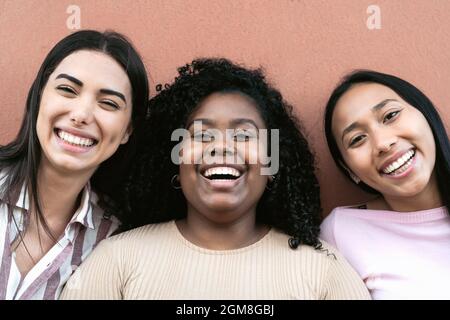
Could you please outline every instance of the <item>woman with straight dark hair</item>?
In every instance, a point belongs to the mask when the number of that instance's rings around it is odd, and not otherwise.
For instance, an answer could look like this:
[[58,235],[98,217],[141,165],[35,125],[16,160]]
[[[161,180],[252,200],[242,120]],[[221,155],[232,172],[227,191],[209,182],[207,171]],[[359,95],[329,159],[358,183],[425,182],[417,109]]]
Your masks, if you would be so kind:
[[99,241],[110,235],[117,229],[119,222],[113,215],[119,215],[122,211],[118,199],[130,157],[134,154],[137,136],[133,132],[139,129],[146,115],[148,95],[148,82],[145,68],[137,52],[125,37],[117,33],[85,30],[74,33],[61,40],[47,55],[29,91],[24,117],[17,137],[10,143],[0,148],[0,299],[56,299],[70,275],[90,253]]
[[374,199],[362,205],[335,208],[322,224],[321,236],[340,250],[362,277],[374,299],[449,299],[450,275],[450,218],[449,214],[450,198],[450,144],[444,124],[432,103],[421,91],[411,84],[395,76],[371,71],[358,71],[349,75],[332,93],[325,111],[325,129],[328,146],[339,169],[362,189],[377,195]]

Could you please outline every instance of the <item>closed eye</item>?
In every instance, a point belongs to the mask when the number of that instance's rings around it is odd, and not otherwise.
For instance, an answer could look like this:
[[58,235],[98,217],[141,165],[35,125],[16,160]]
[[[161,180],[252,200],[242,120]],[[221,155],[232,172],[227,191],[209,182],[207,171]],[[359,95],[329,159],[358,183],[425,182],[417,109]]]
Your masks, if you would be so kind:
[[111,107],[115,109],[119,109],[120,108],[118,104],[110,100],[103,100],[99,102],[110,107]]
[[67,93],[76,94],[76,92],[72,87],[65,85],[61,85],[56,88],[56,89],[60,91],[66,92]]
[[214,139],[213,135],[205,131],[206,132],[199,132],[194,134],[193,137],[194,140],[200,142],[209,142],[213,140],[215,140]]
[[235,133],[233,137],[235,141],[240,142],[244,142],[248,141],[254,137],[255,135],[251,132],[247,130],[242,130],[235,132]]
[[383,124],[384,123],[388,122],[394,119],[399,115],[401,111],[399,110],[395,111],[389,112],[384,116],[383,120]]

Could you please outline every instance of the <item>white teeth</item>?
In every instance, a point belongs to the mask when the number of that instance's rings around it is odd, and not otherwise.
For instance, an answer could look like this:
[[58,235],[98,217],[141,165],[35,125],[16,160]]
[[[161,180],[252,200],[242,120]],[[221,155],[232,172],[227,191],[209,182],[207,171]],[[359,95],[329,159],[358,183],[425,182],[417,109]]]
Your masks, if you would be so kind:
[[[383,173],[390,174],[398,169],[403,166],[407,168],[412,162],[411,158],[414,156],[415,152],[414,150],[410,150],[400,158],[395,161],[388,166],[382,171],[385,172]],[[402,167],[401,170],[397,173],[400,173],[404,171]],[[403,165],[408,164],[405,166]]]
[[67,132],[60,130],[58,130],[57,135],[63,140],[71,144],[84,147],[88,147],[93,145],[95,140],[87,138],[83,138],[76,136],[73,135]]
[[209,177],[213,175],[231,175],[237,177],[241,176],[240,175],[240,173],[237,169],[229,167],[215,167],[213,168],[207,169],[204,174],[205,177]]

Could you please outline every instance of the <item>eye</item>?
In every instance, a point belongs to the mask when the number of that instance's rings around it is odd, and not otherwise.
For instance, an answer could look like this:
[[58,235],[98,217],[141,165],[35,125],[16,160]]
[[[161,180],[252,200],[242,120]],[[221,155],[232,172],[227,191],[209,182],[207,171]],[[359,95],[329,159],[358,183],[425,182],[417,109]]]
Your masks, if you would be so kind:
[[254,136],[250,131],[244,130],[238,130],[234,133],[233,138],[234,140],[238,142],[243,142],[248,141]]
[[383,124],[384,123],[388,122],[395,118],[400,114],[400,110],[395,111],[389,112],[384,116],[383,120]]
[[65,85],[61,85],[56,88],[56,89],[63,92],[72,94],[76,94],[77,93],[72,87]]
[[213,140],[214,140],[214,138],[212,134],[206,131],[201,131],[203,132],[194,133],[193,138],[195,141],[202,142],[209,142]]
[[349,144],[349,147],[354,147],[360,145],[365,137],[364,135],[358,135],[351,139],[351,140]]
[[120,109],[119,105],[115,102],[111,100],[104,100],[100,101],[101,104],[114,109]]

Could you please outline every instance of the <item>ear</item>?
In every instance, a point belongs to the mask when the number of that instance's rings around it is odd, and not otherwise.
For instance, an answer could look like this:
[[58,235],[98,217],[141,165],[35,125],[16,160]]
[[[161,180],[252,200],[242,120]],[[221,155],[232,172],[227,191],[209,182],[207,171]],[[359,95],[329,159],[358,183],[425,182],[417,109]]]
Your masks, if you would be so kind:
[[120,143],[121,144],[126,144],[128,142],[129,138],[133,131],[133,126],[132,128],[131,122],[125,133]]
[[347,171],[353,181],[357,184],[359,184],[361,181],[361,179],[356,175],[340,160],[338,160],[339,164]]

